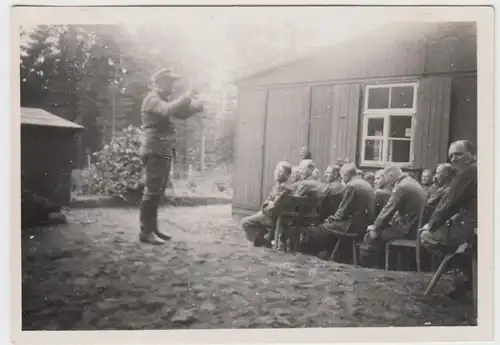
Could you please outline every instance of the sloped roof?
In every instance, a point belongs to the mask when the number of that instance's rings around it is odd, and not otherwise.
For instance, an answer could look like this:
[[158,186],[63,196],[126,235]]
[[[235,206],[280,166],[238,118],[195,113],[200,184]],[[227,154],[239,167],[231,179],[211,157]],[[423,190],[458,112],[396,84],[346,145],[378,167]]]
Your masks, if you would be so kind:
[[252,71],[245,71],[236,75],[233,81],[235,84],[239,84],[247,80],[262,76],[278,70],[284,67],[292,66],[323,54],[346,55],[354,47],[368,47],[372,44],[377,44],[380,40],[391,41],[395,41],[399,39],[409,40],[413,38],[419,38],[428,34],[442,30],[441,34],[446,35],[449,29],[470,24],[466,22],[427,22],[395,22],[375,28],[366,32],[360,33],[347,40],[340,41],[334,44],[326,46],[318,47],[309,52],[286,58],[286,60],[264,63],[253,68],[248,68]]
[[21,107],[21,124],[26,125],[44,126],[51,127],[56,127],[72,129],[85,129],[82,126],[75,123],[62,118],[42,109],[38,108],[31,108]]

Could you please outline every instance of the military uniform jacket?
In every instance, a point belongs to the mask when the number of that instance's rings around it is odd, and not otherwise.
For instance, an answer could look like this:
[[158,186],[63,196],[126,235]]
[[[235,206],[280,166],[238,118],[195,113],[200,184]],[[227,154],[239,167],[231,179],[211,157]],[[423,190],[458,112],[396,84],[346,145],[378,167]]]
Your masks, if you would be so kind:
[[378,216],[378,215],[382,210],[390,198],[392,192],[386,189],[378,189],[376,190],[375,191],[375,215]]
[[305,179],[307,180],[302,180],[295,183],[292,187],[293,192],[294,196],[301,197],[307,197],[324,198],[328,189],[327,185],[319,181],[312,179]]
[[466,169],[455,176],[445,194],[436,208],[429,222],[430,231],[433,231],[442,226],[456,214],[459,214],[464,217],[469,221],[471,221],[473,226],[477,226],[477,163],[474,162]]
[[264,202],[261,207],[261,211],[266,215],[270,217],[275,218],[278,216],[277,212],[280,208],[281,205],[280,202],[285,194],[291,194],[291,189],[284,183],[277,183],[273,188],[267,199]]
[[141,154],[156,154],[168,158],[172,158],[172,151],[175,147],[176,137],[176,131],[173,119],[177,118],[181,119],[186,118],[203,109],[197,108],[191,106],[191,98],[185,95],[171,101],[166,101],[162,98],[158,89],[153,89],[144,99],[141,107],[142,127]]
[[[378,216],[374,223],[376,231],[380,231],[389,226],[389,223],[396,222],[391,225],[396,227],[404,233],[409,234],[417,230],[418,224],[418,220],[425,206],[427,198],[424,190],[420,184],[412,178],[407,175],[403,175],[396,184],[392,190],[390,198]],[[397,217],[393,216],[397,213]]]
[[343,194],[345,188],[340,181],[333,181],[327,185],[328,187],[326,193],[324,202],[322,208],[322,220],[335,213],[340,205],[343,198]]
[[363,232],[366,228],[374,219],[374,194],[373,189],[369,183],[360,177],[355,176],[346,184],[342,200],[337,210],[334,215],[328,218],[328,221],[333,222],[345,222],[344,231],[348,231],[358,233]]
[[424,216],[424,220],[425,222],[429,221],[432,214],[444,196],[447,192],[450,186],[446,185],[445,186],[439,187],[434,188],[428,195],[427,203],[425,209]]

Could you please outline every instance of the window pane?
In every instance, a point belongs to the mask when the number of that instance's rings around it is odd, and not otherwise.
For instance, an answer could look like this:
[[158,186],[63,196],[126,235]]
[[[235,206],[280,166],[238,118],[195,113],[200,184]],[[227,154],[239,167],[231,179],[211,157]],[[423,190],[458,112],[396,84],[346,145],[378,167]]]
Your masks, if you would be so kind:
[[406,108],[413,108],[413,104],[414,86],[403,86],[401,87],[392,87],[391,92],[391,108],[395,109]]
[[365,140],[365,145],[364,160],[375,161],[380,161],[382,157],[382,140]]
[[405,163],[410,162],[410,140],[389,140],[389,160],[392,162],[401,163]]
[[389,94],[390,88],[371,88],[373,89],[368,89],[368,109],[387,109],[389,106]]
[[412,116],[390,116],[390,131],[389,136],[399,138],[410,138],[411,136]]
[[368,119],[368,123],[367,136],[383,136],[384,119],[374,118],[370,119]]

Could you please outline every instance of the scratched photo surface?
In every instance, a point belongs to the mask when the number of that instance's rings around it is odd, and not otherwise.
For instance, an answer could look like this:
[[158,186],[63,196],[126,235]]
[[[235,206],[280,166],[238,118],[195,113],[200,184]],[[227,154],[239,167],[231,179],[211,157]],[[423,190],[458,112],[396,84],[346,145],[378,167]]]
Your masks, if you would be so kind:
[[[478,326],[477,262],[478,206],[478,23],[474,20],[412,20],[397,16],[365,16],[361,9],[316,11],[314,17],[303,15],[307,9],[274,11],[262,16],[245,16],[246,9],[235,7],[217,16],[217,8],[197,13],[196,20],[182,20],[161,7],[167,20],[60,24],[21,20],[19,48],[21,205],[22,330],[143,330],[390,327]],[[351,25],[361,19],[364,25]]]

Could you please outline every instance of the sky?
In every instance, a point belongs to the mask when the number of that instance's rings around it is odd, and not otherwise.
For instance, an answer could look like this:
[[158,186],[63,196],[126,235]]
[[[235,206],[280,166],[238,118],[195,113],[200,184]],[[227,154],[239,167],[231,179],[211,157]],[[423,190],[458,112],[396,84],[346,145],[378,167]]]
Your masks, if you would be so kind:
[[[384,16],[369,16],[358,10],[346,8],[339,9],[333,8],[291,8],[244,8],[204,9],[203,11],[180,9],[174,9],[170,12],[164,12],[162,28],[165,32],[173,30],[181,30],[189,36],[188,44],[191,48],[191,55],[199,57],[204,63],[200,63],[200,68],[209,66],[214,79],[213,83],[217,83],[216,78],[221,83],[241,67],[247,67],[249,61],[235,61],[230,51],[234,40],[243,42],[253,40],[266,40],[265,31],[288,30],[290,34],[295,34],[295,44],[302,53],[306,53],[316,47],[334,44],[375,28],[382,25],[386,25],[395,19]],[[256,49],[253,53],[254,57],[250,65],[260,66],[272,63],[266,55]],[[286,47],[291,38],[285,35],[278,41],[272,43],[279,47]],[[138,24],[134,22],[127,25],[129,31],[134,32]],[[276,56],[277,62],[282,58],[289,58]],[[207,73],[206,69],[202,71]]]

